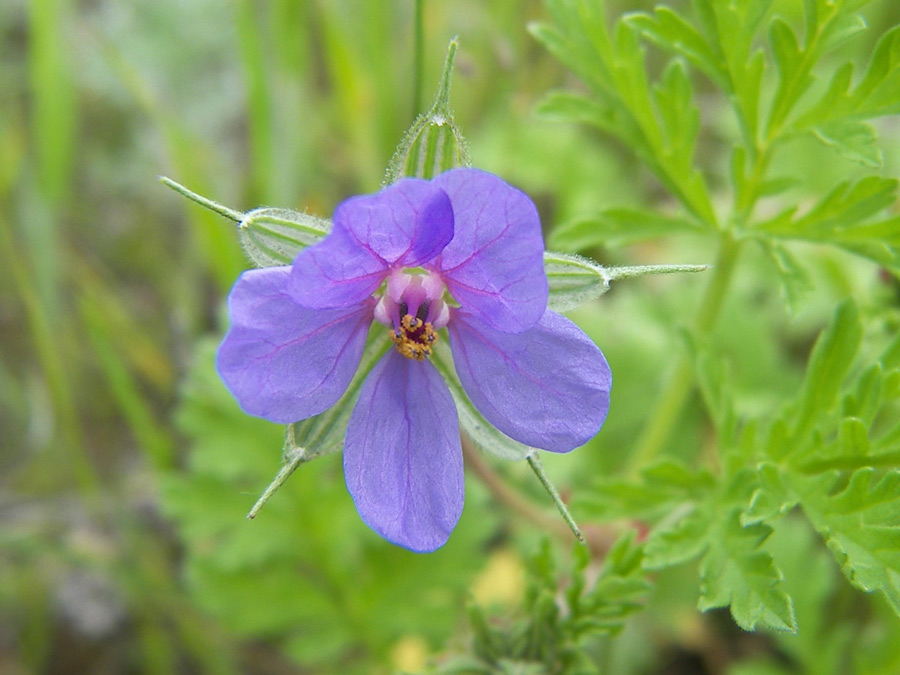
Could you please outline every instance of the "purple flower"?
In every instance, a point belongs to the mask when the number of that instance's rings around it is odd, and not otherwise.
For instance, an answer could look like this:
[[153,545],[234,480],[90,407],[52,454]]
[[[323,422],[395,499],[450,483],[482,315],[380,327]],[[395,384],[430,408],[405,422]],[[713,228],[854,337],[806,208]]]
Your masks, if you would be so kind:
[[433,551],[445,543],[461,514],[464,496],[463,465],[457,414],[449,389],[428,359],[446,327],[455,368],[465,392],[487,421],[510,437],[529,446],[563,453],[585,443],[600,429],[608,411],[611,374],[601,351],[569,320],[547,309],[548,285],[543,265],[543,244],[537,211],[529,198],[494,175],[461,167],[430,180],[404,179],[375,194],[350,198],[335,210],[332,232],[321,242],[301,252],[291,266],[246,271],[237,282],[228,300],[232,325],[218,352],[217,370],[246,412],[280,423],[291,423],[324,412],[341,398],[358,368],[372,321],[384,324],[395,346],[380,359],[366,377],[348,424],[343,448],[346,483],[363,520],[386,539],[415,551]]

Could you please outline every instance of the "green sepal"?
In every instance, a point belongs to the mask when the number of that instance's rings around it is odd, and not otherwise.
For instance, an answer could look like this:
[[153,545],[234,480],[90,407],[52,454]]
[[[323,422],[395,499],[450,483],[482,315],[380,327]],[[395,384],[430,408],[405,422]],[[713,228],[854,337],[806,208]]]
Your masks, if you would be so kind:
[[466,141],[456,125],[449,104],[450,88],[458,41],[454,38],[449,45],[437,94],[430,109],[417,117],[397,148],[389,164],[385,179],[386,186],[405,177],[430,179],[447,170],[461,166],[471,166]]
[[707,270],[709,265],[662,265],[605,267],[585,257],[548,251],[544,253],[544,261],[549,287],[548,307],[555,311],[567,311],[598,298],[607,292],[612,281],[654,274],[665,274],[699,272]]
[[331,228],[330,221],[312,216],[308,214],[286,209],[264,207],[247,212],[239,223],[239,237],[246,255],[259,267],[265,267],[289,265],[302,250],[319,242],[327,235]]

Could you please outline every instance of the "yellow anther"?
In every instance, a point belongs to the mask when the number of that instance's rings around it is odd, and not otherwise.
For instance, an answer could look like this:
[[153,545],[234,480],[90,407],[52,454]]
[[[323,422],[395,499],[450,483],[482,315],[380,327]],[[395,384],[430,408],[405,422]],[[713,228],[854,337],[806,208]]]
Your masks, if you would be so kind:
[[436,342],[438,337],[430,322],[423,322],[420,318],[407,314],[402,317],[399,328],[391,330],[390,337],[398,352],[406,358],[421,361],[432,354],[432,345]]

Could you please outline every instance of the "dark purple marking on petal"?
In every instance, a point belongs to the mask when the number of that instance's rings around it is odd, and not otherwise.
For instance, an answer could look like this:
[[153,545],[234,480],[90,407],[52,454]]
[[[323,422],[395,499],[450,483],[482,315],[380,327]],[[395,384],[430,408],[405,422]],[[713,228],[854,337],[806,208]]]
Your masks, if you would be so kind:
[[611,372],[602,352],[577,326],[565,317],[548,310],[535,326],[519,334],[510,334],[493,330],[478,319],[461,311],[454,311],[448,326],[455,370],[470,400],[491,424],[511,438],[530,446],[556,452],[567,452],[587,442],[598,432],[607,416],[611,384]]
[[351,308],[335,310],[313,310],[297,305],[285,289],[291,272],[287,266],[247,271],[238,280],[229,297],[229,311],[232,325],[218,349],[216,369],[245,412],[279,423],[291,423],[323,412],[333,405],[345,391],[358,367],[372,320],[374,300],[369,300]]
[[435,258],[453,237],[453,211],[448,196],[438,187],[427,181],[419,179],[404,179],[374,194],[354,197],[340,203],[335,212],[332,232],[320,243],[299,254],[294,263],[290,290],[297,302],[311,308],[328,308],[352,306],[374,292],[392,268],[418,266]]
[[445,543],[461,515],[464,498],[463,462],[456,407],[447,387],[431,363],[410,360],[391,350],[376,364],[364,383],[348,425],[344,449],[344,467],[347,487],[363,520],[378,533],[392,542],[416,552],[434,551]]
[[444,249],[438,263],[440,272],[450,292],[464,309],[497,330],[514,333],[521,332],[537,323],[546,308],[548,295],[548,285],[543,263],[544,248],[539,216],[533,203],[527,195],[493,175],[476,169],[462,168],[450,170],[432,181],[449,195],[454,215],[454,238]]

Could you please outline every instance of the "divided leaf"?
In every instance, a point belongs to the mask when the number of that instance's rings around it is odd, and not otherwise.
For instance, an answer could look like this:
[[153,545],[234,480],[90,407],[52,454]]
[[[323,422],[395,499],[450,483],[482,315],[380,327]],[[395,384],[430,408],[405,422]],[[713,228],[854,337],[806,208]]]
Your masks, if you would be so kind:
[[840,485],[839,473],[833,472],[810,480],[804,487],[802,505],[810,520],[823,537],[840,564],[842,570],[853,585],[866,592],[881,592],[896,613],[900,615],[900,470],[894,469],[883,474],[869,467],[855,471],[846,486],[835,491],[835,485]]
[[734,511],[718,522],[709,540],[709,546],[701,564],[701,595],[698,605],[702,612],[712,608],[729,606],[733,617],[740,627],[746,630],[755,630],[759,623],[780,631],[796,632],[797,626],[792,600],[781,588],[782,574],[769,554],[759,548],[771,533],[771,528],[760,524],[741,526],[738,511]]

